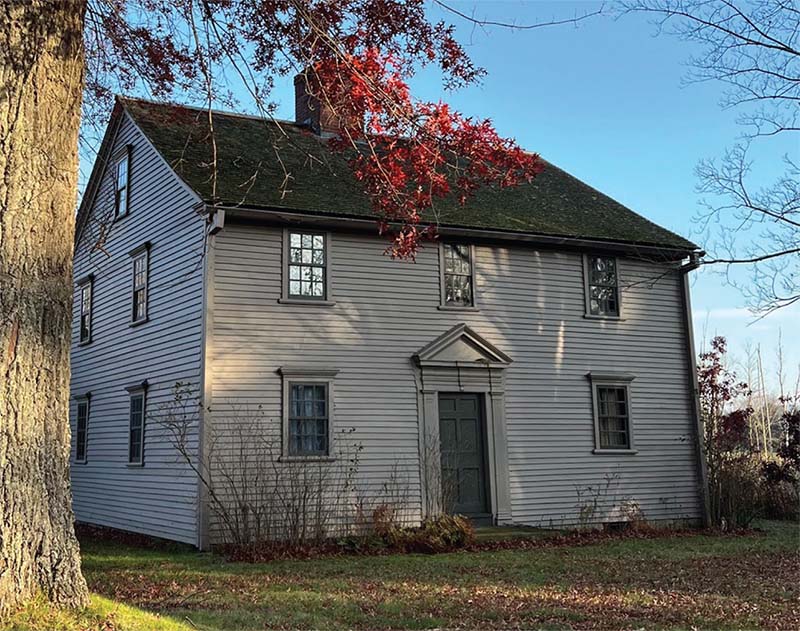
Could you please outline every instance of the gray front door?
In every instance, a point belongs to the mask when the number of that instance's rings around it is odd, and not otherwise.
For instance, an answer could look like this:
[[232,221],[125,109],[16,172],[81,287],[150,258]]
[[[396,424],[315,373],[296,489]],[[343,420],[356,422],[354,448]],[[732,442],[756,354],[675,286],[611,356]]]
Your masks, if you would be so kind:
[[439,394],[439,422],[441,446],[442,488],[444,504],[448,512],[466,515],[474,519],[485,519],[490,517],[490,513],[487,489],[486,436],[484,417],[481,408],[481,396],[477,394]]

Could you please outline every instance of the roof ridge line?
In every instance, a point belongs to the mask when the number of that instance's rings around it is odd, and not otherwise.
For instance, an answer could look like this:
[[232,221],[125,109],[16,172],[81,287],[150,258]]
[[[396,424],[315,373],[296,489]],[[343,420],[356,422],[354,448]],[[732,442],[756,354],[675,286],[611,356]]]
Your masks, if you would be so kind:
[[[138,97],[132,97],[124,95],[114,95],[124,106],[128,102],[139,102],[157,106],[188,109],[200,112],[208,112],[209,108],[172,101],[155,100]],[[291,120],[272,117],[211,108],[211,112],[218,115],[260,121],[272,122],[289,125],[300,128],[308,127]]]

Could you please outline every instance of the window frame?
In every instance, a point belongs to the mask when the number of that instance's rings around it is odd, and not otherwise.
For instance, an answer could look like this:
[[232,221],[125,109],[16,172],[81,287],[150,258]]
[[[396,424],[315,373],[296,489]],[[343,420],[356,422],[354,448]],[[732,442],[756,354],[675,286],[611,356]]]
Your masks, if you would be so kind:
[[[85,393],[87,394],[76,397],[75,450],[75,455],[73,461],[76,464],[86,464],[88,461],[88,431],[91,406],[90,407],[91,397],[91,393]],[[83,434],[83,457],[80,457],[79,447],[80,443],[79,438],[81,434],[80,425],[80,408],[85,405],[85,412]]]
[[[151,244],[149,241],[129,252],[131,259],[131,287],[130,302],[129,306],[130,310],[130,326],[137,326],[149,321],[150,280],[151,256],[150,258]],[[145,278],[143,286],[139,286],[136,282],[136,264],[141,259],[145,259]],[[143,287],[144,290],[144,306],[145,312],[143,317],[137,318],[137,292]]]
[[[585,311],[584,316],[589,319],[612,320],[621,320],[623,311],[621,290],[619,281],[620,275],[620,257],[612,255],[597,253],[588,253],[583,255],[582,259],[584,284]],[[617,308],[617,314],[596,314],[591,312],[591,260],[598,258],[613,259],[615,270],[615,281]]]
[[[128,145],[112,159],[113,169],[113,184],[114,206],[113,215],[115,221],[127,216],[130,212],[130,183],[131,161],[131,146]],[[119,187],[119,166],[124,163],[126,168],[125,179],[125,199],[124,212],[121,212],[119,197],[120,188]]]
[[[590,383],[593,415],[594,435],[594,446],[593,453],[602,454],[635,455],[638,451],[635,446],[634,415],[632,400],[632,384],[636,376],[626,373],[590,373],[586,375]],[[599,407],[599,388],[623,388],[625,391],[627,411],[627,426],[628,446],[623,448],[602,446]]]
[[[92,342],[93,336],[93,323],[94,291],[94,275],[90,274],[77,281],[76,285],[78,290],[79,298],[78,303],[79,307],[78,318],[78,345],[86,345]],[[87,288],[89,292],[88,329],[88,334],[86,338],[83,338],[83,334],[84,302],[84,293]]]
[[[127,441],[128,445],[127,467],[143,467],[145,462],[145,437],[147,413],[147,399],[148,383],[146,380],[140,383],[125,388],[129,392]],[[141,420],[139,444],[139,459],[134,461],[131,457],[134,443],[132,439],[133,427],[132,421],[133,417],[132,410],[134,398],[142,398]]]
[[[281,296],[278,302],[311,305],[331,305],[335,304],[331,297],[331,278],[332,274],[331,247],[331,232],[301,228],[285,228],[283,234],[282,263],[282,281]],[[290,268],[292,264],[290,259],[291,239],[292,234],[319,236],[323,237],[323,251],[324,255],[323,274],[323,297],[291,295],[289,291],[290,285]]]
[[[334,461],[336,457],[336,446],[334,441],[335,411],[334,378],[338,372],[338,369],[324,368],[303,368],[281,367],[278,371],[282,378],[282,444],[280,461]],[[290,419],[291,389],[292,385],[325,385],[327,397],[327,444],[328,448],[326,454],[291,454],[290,449]]]
[[[440,241],[439,253],[440,299],[439,309],[443,310],[464,311],[479,311],[476,293],[476,271],[475,258],[476,250],[475,245],[461,242],[448,241]],[[446,258],[445,249],[449,246],[465,246],[469,249],[470,267],[470,288],[472,300],[470,305],[447,303],[446,296]]]

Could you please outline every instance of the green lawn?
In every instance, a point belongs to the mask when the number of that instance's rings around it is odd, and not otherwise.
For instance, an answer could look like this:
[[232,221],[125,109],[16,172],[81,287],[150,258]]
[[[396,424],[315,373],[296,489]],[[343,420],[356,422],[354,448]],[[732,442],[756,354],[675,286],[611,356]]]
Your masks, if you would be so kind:
[[253,565],[228,563],[216,556],[181,549],[145,550],[92,540],[83,541],[84,571],[94,596],[90,611],[74,616],[35,605],[18,616],[11,629],[154,631],[301,629],[500,628],[593,629],[800,629],[800,527],[785,523],[767,523],[763,533],[738,537],[699,535],[605,541],[599,544],[422,556],[346,557]]

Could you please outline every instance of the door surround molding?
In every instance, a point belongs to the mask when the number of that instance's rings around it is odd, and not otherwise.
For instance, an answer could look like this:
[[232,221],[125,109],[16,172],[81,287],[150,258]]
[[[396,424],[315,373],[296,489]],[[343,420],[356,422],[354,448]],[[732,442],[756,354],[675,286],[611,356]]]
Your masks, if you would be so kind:
[[482,395],[486,428],[486,441],[490,503],[493,520],[496,524],[506,524],[512,521],[509,482],[507,432],[505,412],[505,369],[512,363],[512,359],[464,324],[458,324],[424,347],[412,357],[419,371],[419,406],[420,481],[423,517],[440,513],[442,509],[441,484],[441,466],[438,398],[440,393],[466,393]]

